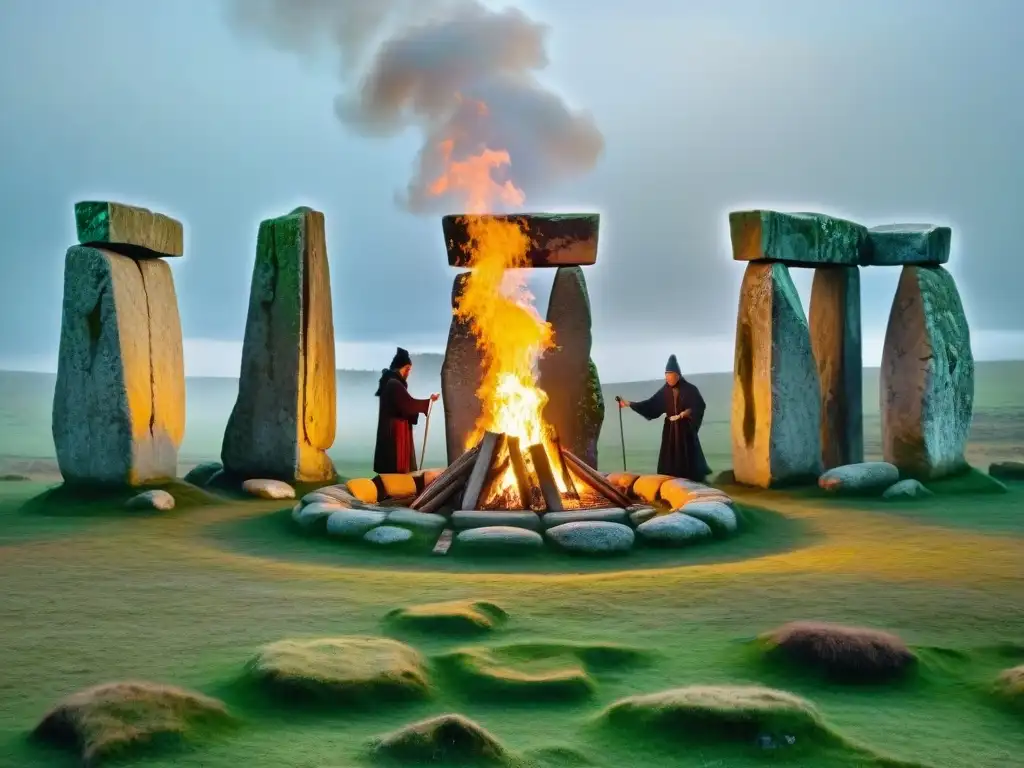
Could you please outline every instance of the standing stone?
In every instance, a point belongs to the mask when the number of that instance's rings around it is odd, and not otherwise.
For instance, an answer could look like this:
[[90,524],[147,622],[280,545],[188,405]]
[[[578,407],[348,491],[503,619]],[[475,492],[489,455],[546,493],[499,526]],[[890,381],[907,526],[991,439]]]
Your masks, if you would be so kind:
[[549,397],[544,412],[544,419],[557,431],[561,444],[593,468],[597,468],[597,443],[604,416],[605,408],[596,367],[590,356],[592,341],[590,304],[584,274],[579,266],[558,268],[555,276],[546,318],[552,328],[555,347],[545,353],[539,363],[539,386]]
[[333,445],[336,429],[336,375],[332,308],[323,214],[301,206],[288,215],[263,221],[260,225],[243,349],[238,398],[227,423],[221,455],[226,472],[241,478],[266,477],[291,482],[312,482],[332,479],[336,472],[325,451]]
[[824,469],[863,462],[862,351],[859,267],[823,267],[815,269],[810,304],[810,333],[820,384],[822,461]]
[[803,481],[815,482],[821,470],[819,382],[806,318],[798,294],[785,264],[755,261],[747,266],[742,284],[737,322],[732,413],[732,444],[735,479],[740,483],[764,488]]
[[75,246],[68,250],[65,263],[62,323],[52,428],[58,464],[66,482],[136,486],[177,476],[177,454],[185,428],[185,395],[181,329],[172,275],[166,262],[153,258],[137,260],[98,248]]
[[883,450],[885,460],[897,466],[903,474],[926,478],[938,478],[966,468],[964,453],[971,425],[974,395],[974,362],[971,349],[969,328],[953,276],[941,267],[904,266],[891,309],[884,345],[880,380]]
[[[469,322],[460,319],[453,314],[441,374],[441,382],[445,421],[447,455],[449,465],[465,452],[466,444],[482,411],[482,404],[477,393],[482,383],[483,369],[483,358]],[[456,308],[471,273],[467,272],[455,276],[452,293],[452,308]]]

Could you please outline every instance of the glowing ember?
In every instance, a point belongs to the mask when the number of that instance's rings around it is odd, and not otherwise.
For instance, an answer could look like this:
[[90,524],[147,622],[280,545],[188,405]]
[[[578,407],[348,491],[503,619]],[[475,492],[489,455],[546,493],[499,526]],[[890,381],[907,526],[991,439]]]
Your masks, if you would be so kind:
[[[518,438],[524,455],[532,445],[544,444],[560,492],[564,494],[567,489],[561,475],[561,459],[541,415],[548,397],[537,385],[537,363],[542,353],[553,345],[552,330],[533,307],[533,298],[525,283],[525,273],[518,270],[528,265],[527,253],[531,243],[522,222],[477,217],[467,221],[471,272],[454,314],[470,325],[483,356],[484,374],[478,394],[483,410],[465,447],[470,448],[478,443],[486,430]],[[496,203],[520,205],[526,198],[511,181],[497,182],[491,173],[510,164],[508,152],[485,149],[479,154],[457,162],[451,158],[453,143],[445,142],[440,148],[445,161],[445,173],[430,185],[432,195],[457,192],[465,196],[469,213],[485,213]],[[484,507],[529,508],[532,500],[519,498],[514,472],[510,464],[493,485]]]

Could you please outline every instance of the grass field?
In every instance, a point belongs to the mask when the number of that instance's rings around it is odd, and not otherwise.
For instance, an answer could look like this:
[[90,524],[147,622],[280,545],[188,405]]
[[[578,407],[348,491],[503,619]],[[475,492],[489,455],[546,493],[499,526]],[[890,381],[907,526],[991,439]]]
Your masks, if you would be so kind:
[[[169,514],[127,516],[114,502],[84,502],[56,494],[41,502],[44,482],[0,482],[0,766],[59,768],[79,764],[74,755],[35,744],[27,734],[60,697],[96,683],[132,679],[179,685],[223,700],[238,721],[237,726],[186,744],[165,745],[122,764],[192,768],[340,768],[375,765],[368,741],[427,716],[459,712],[487,728],[524,765],[540,768],[745,768],[770,764],[830,768],[877,765],[989,768],[1024,765],[1024,709],[1015,711],[992,694],[999,671],[1024,663],[1024,484],[1010,484],[1008,494],[970,494],[969,483],[938,483],[931,501],[828,500],[815,490],[764,493],[730,487],[746,516],[742,534],[689,551],[636,551],[626,560],[594,561],[544,555],[530,560],[442,558],[341,545],[294,531],[281,502],[223,500],[183,486],[176,489],[180,508]],[[272,697],[245,677],[246,664],[263,645],[283,639],[381,635],[404,641],[423,654],[431,692],[426,699],[369,698],[332,708]],[[858,686],[830,682],[808,671],[767,664],[752,641],[761,633],[792,620],[822,620],[887,629],[903,638],[920,658],[916,674],[901,682]],[[766,685],[812,701],[822,720],[778,720],[779,728],[798,734],[794,747],[769,751],[706,720],[695,730],[673,709],[644,718],[608,721],[601,713],[616,700],[685,685]],[[979,365],[978,405],[971,451],[972,461],[1020,458],[1024,424],[1019,395],[1024,365]],[[46,467],[49,405],[45,388],[16,386],[3,377],[1,434],[8,467]],[[451,600],[488,601],[508,615],[490,631],[462,637],[438,621],[419,628],[387,620],[393,609]],[[710,404],[705,441],[715,469],[727,468],[728,377],[698,380]],[[528,685],[516,694],[484,684],[480,666],[492,676],[520,673],[544,677],[583,669],[590,686]],[[206,409],[210,423],[190,424],[189,460],[215,455],[224,418],[209,403],[194,402],[189,417]],[[630,467],[652,466],[658,425],[626,421]],[[619,457],[617,418],[612,410],[602,438],[602,465],[613,470]],[[341,445],[338,463],[365,472],[355,449]],[[868,414],[868,445],[877,447],[877,415]],[[652,384],[608,388],[634,398]]]

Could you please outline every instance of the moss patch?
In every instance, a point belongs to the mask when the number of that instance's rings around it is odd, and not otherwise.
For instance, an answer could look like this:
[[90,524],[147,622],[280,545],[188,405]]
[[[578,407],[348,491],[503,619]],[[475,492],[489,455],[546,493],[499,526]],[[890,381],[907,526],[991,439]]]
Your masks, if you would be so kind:
[[25,502],[22,508],[23,512],[53,516],[68,515],[82,516],[111,515],[139,517],[139,510],[129,512],[124,509],[127,501],[143,492],[151,490],[164,490],[175,498],[175,511],[224,503],[220,497],[194,485],[181,480],[174,480],[165,483],[129,488],[115,488],[87,485],[61,484],[50,488]]
[[917,656],[897,635],[870,628],[852,627],[820,622],[791,622],[761,636],[759,641],[769,659],[777,658],[802,668],[816,671],[835,681],[846,682],[874,682],[889,681],[905,677],[917,666]]
[[376,637],[351,636],[305,640],[284,640],[267,645],[249,662],[248,671],[253,679],[264,684],[271,690],[287,697],[323,703],[354,703],[377,699],[422,699],[429,694],[429,679],[422,656],[410,646],[391,639]]
[[386,620],[396,626],[430,633],[445,634],[471,634],[491,631],[504,624],[509,614],[497,604],[484,601],[461,600],[424,604],[395,609],[387,614]]
[[128,681],[103,684],[77,692],[63,699],[45,716],[32,734],[43,742],[78,751],[84,763],[90,765],[148,748],[171,745],[176,742],[192,740],[219,727],[229,726],[233,721],[223,703],[207,696],[180,688],[142,681]]
[[445,765],[508,765],[513,762],[509,753],[494,735],[470,719],[458,714],[446,714],[408,725],[375,740],[372,745],[372,754],[377,758],[400,764],[411,763]]

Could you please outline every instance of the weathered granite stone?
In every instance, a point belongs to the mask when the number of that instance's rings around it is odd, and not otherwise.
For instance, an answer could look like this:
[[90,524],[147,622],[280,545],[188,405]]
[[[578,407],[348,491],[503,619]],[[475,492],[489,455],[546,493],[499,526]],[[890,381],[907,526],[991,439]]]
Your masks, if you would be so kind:
[[911,478],[897,482],[885,490],[882,494],[882,498],[888,500],[914,499],[927,498],[935,494],[919,481]]
[[629,495],[632,491],[633,485],[640,476],[639,474],[624,472],[613,472],[606,475],[606,479],[623,493]]
[[509,526],[496,525],[465,530],[457,534],[456,539],[459,549],[499,550],[536,549],[543,547],[543,539],[540,533],[522,528]]
[[336,503],[315,502],[307,504],[298,504],[293,509],[292,518],[301,528],[308,529],[321,525],[334,513],[344,510],[346,508]]
[[255,478],[244,481],[241,487],[243,492],[256,497],[271,500],[295,499],[295,489],[286,483],[272,479]]
[[382,525],[366,532],[363,536],[363,540],[368,543],[380,546],[389,546],[408,542],[413,536],[412,532],[405,528],[387,525]]
[[769,260],[797,266],[816,266],[824,264],[855,265],[862,263],[869,249],[867,228],[853,222],[819,213],[788,213],[765,210],[731,212],[729,218],[734,260],[751,261]]
[[1015,461],[993,462],[989,468],[988,474],[992,477],[1002,480],[1020,481],[1024,481],[1024,462]]
[[679,512],[674,512],[667,515],[656,517],[638,526],[637,531],[644,539],[654,543],[677,546],[688,544],[711,537],[713,533],[708,524],[692,516]]
[[863,462],[831,468],[819,477],[818,486],[824,490],[839,494],[881,493],[899,480],[899,471],[896,466],[886,462]]
[[420,530],[431,531],[442,529],[447,523],[447,519],[442,515],[422,512],[404,508],[394,508],[388,513],[387,522],[392,525],[403,526]]
[[301,500],[303,504],[307,504],[322,503],[340,507],[351,508],[354,506],[361,506],[361,503],[353,497],[349,496],[347,498],[332,494],[324,493],[319,490],[305,494]]
[[368,531],[384,523],[387,515],[381,510],[369,510],[343,509],[333,513],[327,518],[326,529],[328,534],[334,536],[342,538],[360,538]]
[[130,499],[125,505],[130,509],[164,511],[174,510],[175,505],[175,499],[169,492],[162,490],[150,490],[139,494]]
[[584,275],[581,267],[561,267],[556,272],[546,318],[553,331],[554,348],[547,350],[539,361],[538,385],[548,396],[543,418],[555,429],[561,444],[593,468],[597,467],[597,442],[604,419],[605,407],[596,367],[590,356],[592,344],[591,309]]
[[183,255],[183,226],[180,222],[168,216],[150,211],[144,208],[103,201],[83,201],[75,204],[76,227],[79,243],[99,247],[111,251],[138,258],[166,256],[179,257]]
[[642,475],[633,484],[631,493],[635,497],[645,502],[652,503],[660,498],[660,489],[664,484],[673,480],[669,475],[652,474],[650,475]]
[[311,482],[334,478],[335,470],[325,451],[333,444],[336,428],[336,369],[329,271],[322,214],[307,208],[298,208],[286,216],[265,220],[260,225],[243,349],[238,398],[228,421],[222,448],[222,458],[226,471],[241,477],[268,476],[290,481]]
[[721,534],[729,534],[735,532],[738,528],[738,519],[734,510],[729,506],[721,502],[700,500],[685,504],[680,511],[705,523],[715,532]]
[[463,510],[452,513],[451,522],[456,529],[465,529],[497,526],[522,528],[532,530],[538,530],[542,527],[540,517],[532,511],[513,510],[509,511],[471,510]]
[[68,249],[65,266],[63,310],[52,428],[58,464],[65,481],[121,485],[139,485],[177,476],[177,452],[184,434],[185,398],[181,332],[172,278],[166,264],[160,260],[140,261],[96,248],[77,246]]
[[481,219],[523,222],[532,244],[526,255],[527,262],[524,266],[534,268],[591,265],[596,263],[600,214],[575,214],[521,213],[517,214],[465,214],[447,215],[442,218],[442,226],[450,265],[456,267],[468,267],[470,257],[468,223],[472,220]]
[[635,537],[633,530],[628,526],[620,523],[604,521],[579,521],[566,523],[547,529],[546,536],[559,547],[568,551],[584,554],[613,554],[627,552],[632,548]]
[[883,454],[886,461],[896,465],[902,473],[921,478],[936,478],[955,473],[966,467],[964,453],[971,426],[974,396],[974,365],[968,325],[954,278],[942,267],[905,266],[902,272],[890,314],[883,350],[880,379]]
[[765,488],[804,481],[813,483],[820,474],[821,459],[819,382],[806,319],[798,294],[785,264],[761,262],[748,264],[743,279],[737,321],[731,427],[735,479],[738,483]]
[[599,509],[592,509],[572,510],[560,512],[549,512],[542,517],[543,527],[550,528],[572,522],[599,521],[625,524],[629,520],[626,510],[618,508],[601,508]]
[[675,478],[662,484],[658,492],[661,499],[674,509],[678,508],[691,501],[698,500],[712,500],[732,504],[732,499],[724,492],[715,488],[682,478]]
[[926,224],[893,224],[869,228],[870,247],[864,264],[881,266],[924,265],[938,265],[948,262],[951,248],[951,231],[949,227]]
[[657,511],[654,507],[646,506],[639,506],[630,510],[629,514],[630,521],[635,527],[653,518],[657,515]]
[[192,468],[182,479],[186,482],[201,487],[206,486],[212,477],[223,469],[222,465],[218,462],[203,462]]
[[[482,405],[477,393],[482,383],[483,357],[469,323],[453,315],[441,372],[441,383],[445,420],[447,456],[449,465],[465,452],[467,442],[482,411]],[[452,308],[456,308],[471,273],[462,273],[455,277],[452,294]]]
[[860,277],[858,267],[821,267],[815,269],[810,304],[810,336],[820,384],[822,462],[825,469],[863,461],[862,349],[861,332]]

